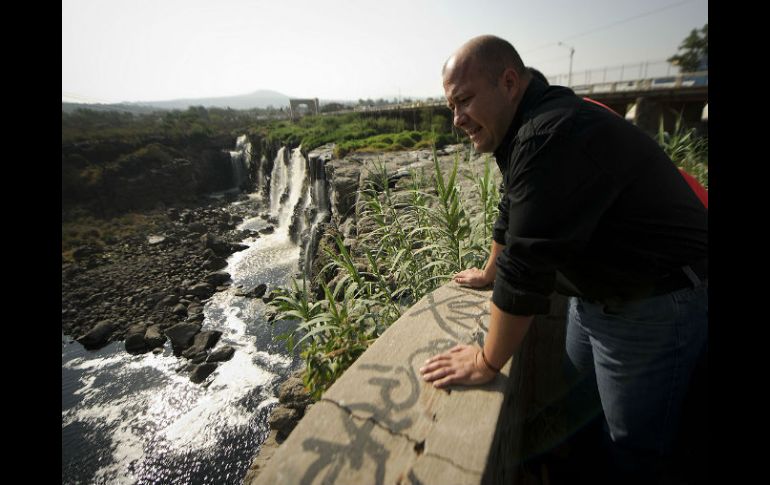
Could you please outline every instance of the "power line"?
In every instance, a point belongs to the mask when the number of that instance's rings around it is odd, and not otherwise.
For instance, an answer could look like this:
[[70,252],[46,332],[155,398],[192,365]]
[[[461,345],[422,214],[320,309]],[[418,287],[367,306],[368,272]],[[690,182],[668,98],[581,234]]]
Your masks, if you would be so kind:
[[[563,38],[562,41],[569,40],[586,35],[610,28],[623,23],[640,18],[651,15],[694,1],[695,0],[686,0],[640,14],[613,22],[597,28]],[[553,43],[545,44],[521,53],[523,54],[527,54],[541,49],[558,45],[558,41]]]
[[608,24],[604,26],[588,31],[568,37],[562,40],[569,40],[596,32],[602,30],[613,27],[620,24],[643,17],[657,13],[663,11],[688,3],[692,2],[694,0],[684,0],[684,1],[641,14]]

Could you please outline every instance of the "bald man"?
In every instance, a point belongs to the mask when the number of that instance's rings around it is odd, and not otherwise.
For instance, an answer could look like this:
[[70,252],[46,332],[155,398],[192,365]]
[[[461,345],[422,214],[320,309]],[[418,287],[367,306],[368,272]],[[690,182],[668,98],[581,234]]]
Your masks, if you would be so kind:
[[569,381],[574,387],[569,409],[575,428],[593,416],[602,415],[608,479],[647,483],[655,477],[672,444],[691,371],[706,342],[708,325],[707,268],[707,212],[656,141],[622,118],[575,95],[572,90],[535,79],[511,44],[495,36],[480,36],[465,43],[445,62],[442,72],[445,95],[456,126],[466,133],[478,152],[493,153],[503,176],[503,189],[489,259],[483,269],[472,268],[456,274],[454,281],[475,288],[493,284],[489,329],[483,348],[463,344],[427,360],[420,370],[423,379],[437,387],[483,384],[492,380],[520,346],[535,316],[549,313],[550,295],[554,290],[569,297],[565,360]]

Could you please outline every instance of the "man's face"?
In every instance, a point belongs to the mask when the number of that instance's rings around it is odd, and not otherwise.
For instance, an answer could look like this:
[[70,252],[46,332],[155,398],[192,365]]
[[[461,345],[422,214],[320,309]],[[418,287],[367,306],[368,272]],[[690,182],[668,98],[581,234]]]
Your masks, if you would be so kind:
[[500,144],[513,118],[512,107],[512,99],[501,75],[493,85],[489,76],[473,66],[473,61],[459,64],[450,59],[444,74],[444,83],[445,94],[449,108],[453,111],[453,119],[454,125],[466,132],[472,141],[477,152],[493,152]]

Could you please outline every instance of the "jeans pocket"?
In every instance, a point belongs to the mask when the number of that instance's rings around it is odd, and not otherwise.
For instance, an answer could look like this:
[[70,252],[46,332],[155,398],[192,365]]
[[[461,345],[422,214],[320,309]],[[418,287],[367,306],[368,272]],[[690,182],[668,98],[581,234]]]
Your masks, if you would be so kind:
[[678,305],[673,295],[669,294],[640,300],[624,302],[610,302],[603,304],[601,312],[604,317],[612,319],[621,319],[627,322],[643,324],[669,324],[676,319],[678,311]]

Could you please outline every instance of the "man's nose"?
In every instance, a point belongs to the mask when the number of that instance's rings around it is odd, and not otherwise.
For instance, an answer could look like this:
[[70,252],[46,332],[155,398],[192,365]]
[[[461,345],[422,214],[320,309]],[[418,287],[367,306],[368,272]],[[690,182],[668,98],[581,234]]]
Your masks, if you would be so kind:
[[458,107],[456,107],[454,111],[453,122],[455,126],[459,128],[460,127],[467,122],[467,117],[463,111]]

